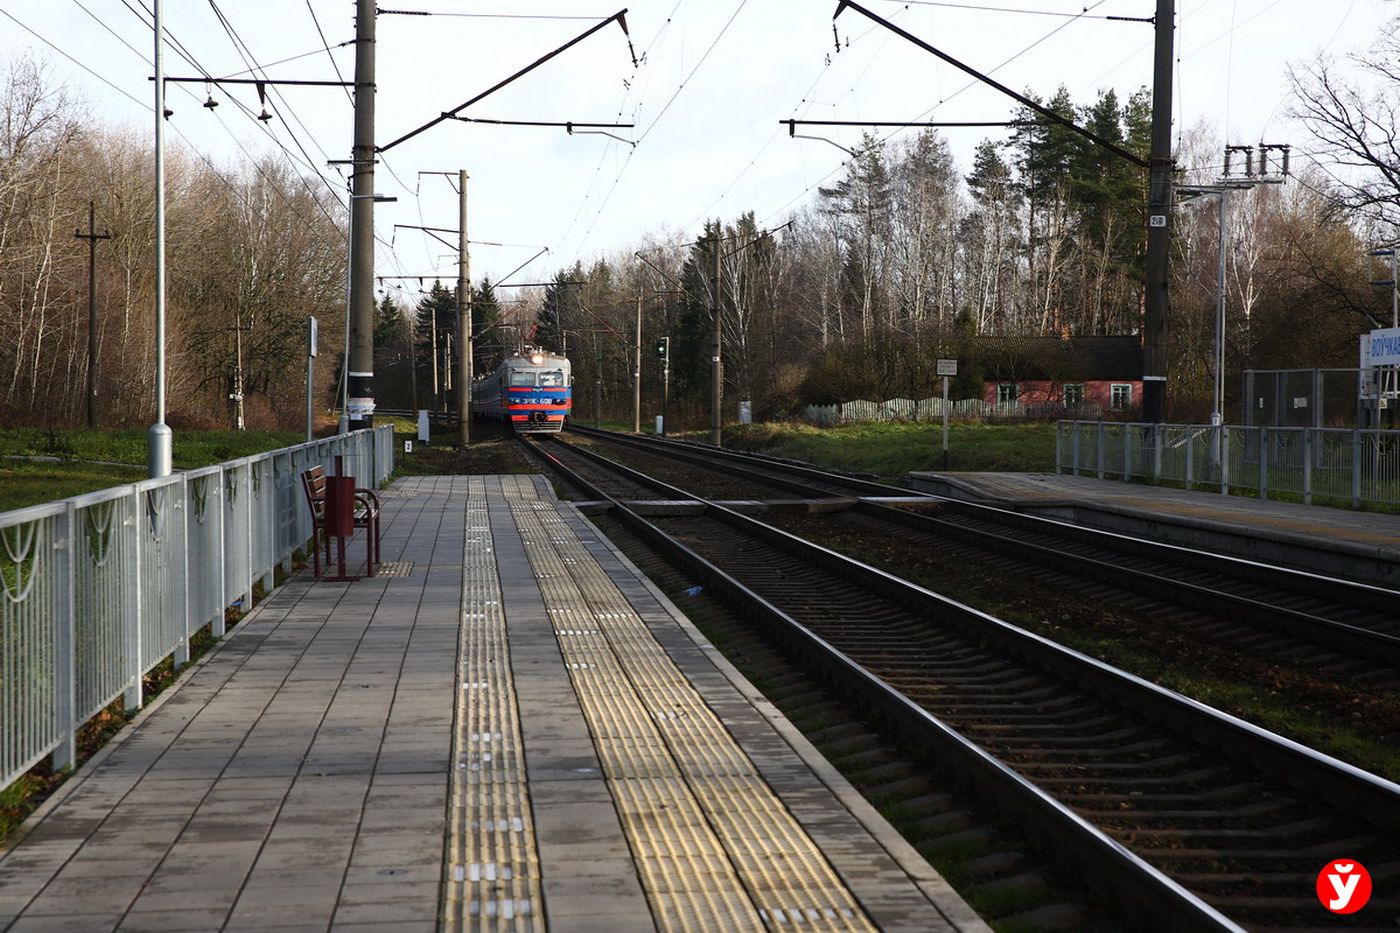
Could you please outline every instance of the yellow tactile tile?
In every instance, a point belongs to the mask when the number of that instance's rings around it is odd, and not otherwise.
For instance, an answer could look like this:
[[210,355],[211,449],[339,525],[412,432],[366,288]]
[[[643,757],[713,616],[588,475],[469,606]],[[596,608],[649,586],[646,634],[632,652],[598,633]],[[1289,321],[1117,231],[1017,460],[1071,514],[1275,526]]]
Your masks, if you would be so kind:
[[444,880],[444,929],[527,931],[542,929],[539,865],[524,770],[521,736],[483,478],[474,477],[469,480],[463,565],[462,621],[460,627],[447,876]]
[[540,500],[529,478],[506,477],[501,483],[539,585],[658,924],[671,931],[796,926],[817,930],[867,930],[874,929],[829,863],[760,775],[729,732],[652,635],[647,626],[559,514],[554,503]]

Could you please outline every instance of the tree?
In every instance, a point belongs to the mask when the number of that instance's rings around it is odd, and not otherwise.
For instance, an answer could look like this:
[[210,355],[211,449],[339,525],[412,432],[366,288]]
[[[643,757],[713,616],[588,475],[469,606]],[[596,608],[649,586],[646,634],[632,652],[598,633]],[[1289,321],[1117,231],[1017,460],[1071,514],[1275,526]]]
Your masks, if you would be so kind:
[[1323,156],[1349,170],[1337,177],[1330,189],[1338,203],[1395,229],[1400,229],[1400,122],[1400,97],[1395,92],[1400,83],[1400,15],[1385,25],[1380,36],[1368,51],[1346,56],[1358,73],[1353,77],[1343,73],[1335,60],[1323,54],[1309,64],[1290,67],[1289,78],[1295,99],[1291,111],[1321,144]]
[[440,281],[435,281],[416,307],[416,338],[417,382],[427,388],[434,401],[434,409],[446,404],[445,388],[448,381],[447,374],[451,364],[445,352],[448,345],[448,336],[456,332],[457,306],[455,292],[445,287]]
[[492,281],[487,277],[482,280],[480,287],[473,290],[472,305],[473,353],[473,372],[478,376],[487,371],[491,361],[504,357],[505,342],[497,325],[501,310]]

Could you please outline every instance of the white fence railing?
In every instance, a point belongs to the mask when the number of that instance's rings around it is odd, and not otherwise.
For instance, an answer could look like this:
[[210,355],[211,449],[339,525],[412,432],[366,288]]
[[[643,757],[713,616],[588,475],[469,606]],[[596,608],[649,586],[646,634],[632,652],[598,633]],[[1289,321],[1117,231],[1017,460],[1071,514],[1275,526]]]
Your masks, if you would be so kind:
[[1354,509],[1367,504],[1400,504],[1400,431],[1289,427],[1262,427],[1063,421],[1056,423],[1056,470],[1061,473],[1178,484],[1186,488],[1250,494],[1263,498],[1281,494],[1296,496],[1310,504],[1314,497],[1349,502]]
[[[880,402],[857,400],[830,405],[808,405],[803,410],[803,418],[810,423],[822,426],[833,426],[838,424],[885,421],[929,421],[942,419],[944,402],[941,396],[917,400],[897,398]],[[1100,407],[1089,402],[1067,410],[1063,402],[1025,403],[1019,401],[991,403],[980,398],[947,402],[950,417],[962,419],[1005,419],[1052,418],[1068,414],[1086,417],[1099,417],[1102,413]]]
[[344,456],[345,471],[365,485],[378,485],[393,473],[394,457],[392,426],[386,425],[211,466],[0,514],[0,789],[52,752],[56,768],[76,760],[75,735],[82,724],[124,693],[128,712],[140,707],[142,677],[169,655],[179,664],[189,659],[189,637],[208,624],[215,636],[224,634],[224,609],[239,601],[248,606],[257,580],[271,588],[274,569],[311,538],[312,528],[300,487],[299,473],[319,464],[329,471],[336,456]]

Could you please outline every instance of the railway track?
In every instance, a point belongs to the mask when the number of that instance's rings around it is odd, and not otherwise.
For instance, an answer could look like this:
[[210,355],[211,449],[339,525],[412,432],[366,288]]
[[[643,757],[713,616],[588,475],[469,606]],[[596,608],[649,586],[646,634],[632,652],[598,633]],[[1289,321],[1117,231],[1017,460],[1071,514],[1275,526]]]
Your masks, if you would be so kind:
[[[611,512],[635,533],[752,618],[813,676],[866,709],[911,748],[924,749],[961,774],[976,792],[1072,857],[1082,876],[1110,888],[1127,912],[1164,929],[1324,927],[1330,918],[1311,893],[1315,874],[1331,858],[1357,858],[1371,870],[1378,894],[1367,911],[1373,922],[1394,923],[1400,902],[1392,893],[1400,877],[1394,840],[1400,831],[1400,788],[912,584],[724,508],[706,504],[703,515],[646,520],[615,503]],[[667,497],[686,498],[685,491],[670,487]]]
[[[754,482],[785,474],[786,488],[813,496],[899,497],[904,507],[896,508],[865,500],[853,507],[868,523],[902,531],[925,542],[952,540],[1091,583],[1139,594],[1198,612],[1189,622],[1207,634],[1282,658],[1322,665],[1332,674],[1380,684],[1400,681],[1400,594],[1390,589],[1132,537],[979,504],[914,493],[863,479],[824,472],[803,465],[668,442],[657,442],[603,432],[583,431],[584,436],[596,437],[633,449],[668,451],[690,463],[728,464]],[[909,508],[911,498],[927,505]],[[1322,657],[1307,645],[1323,649]]]

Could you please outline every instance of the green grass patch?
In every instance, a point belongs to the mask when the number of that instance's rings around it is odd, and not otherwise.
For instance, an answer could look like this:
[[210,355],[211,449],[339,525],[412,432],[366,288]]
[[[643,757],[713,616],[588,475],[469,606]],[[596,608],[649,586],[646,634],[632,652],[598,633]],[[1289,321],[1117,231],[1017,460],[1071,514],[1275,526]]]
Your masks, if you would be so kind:
[[[802,460],[845,471],[873,473],[885,477],[902,477],[911,471],[943,470],[941,423],[877,422],[822,428],[798,423],[768,423],[727,427],[724,436],[725,446]],[[950,423],[947,470],[970,472],[1053,472],[1055,461],[1055,425],[1042,423],[1010,424]]]
[[[51,432],[35,429],[0,430],[0,511],[7,511],[129,483],[146,477],[147,453],[147,430]],[[295,432],[178,431],[173,434],[173,463],[176,468],[187,469],[207,466],[301,443],[305,436]]]

